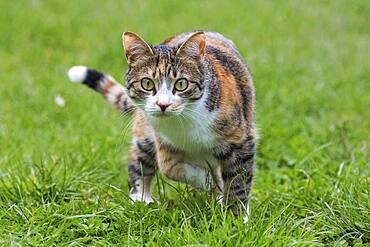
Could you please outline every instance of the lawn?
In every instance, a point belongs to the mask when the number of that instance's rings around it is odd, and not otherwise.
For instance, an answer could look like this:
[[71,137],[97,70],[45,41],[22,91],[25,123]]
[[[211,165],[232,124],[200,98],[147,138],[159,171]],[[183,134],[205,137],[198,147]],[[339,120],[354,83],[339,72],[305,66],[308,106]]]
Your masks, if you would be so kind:
[[[61,1],[0,1],[0,246],[74,245],[189,246],[362,246],[370,242],[370,38],[369,26],[370,6],[367,0],[341,1],[194,1]],[[127,152],[130,142],[129,120],[106,104],[103,98],[85,87],[69,83],[65,74],[69,67],[76,64],[82,64],[108,72],[123,83],[123,71],[127,68],[121,44],[122,31],[134,31],[155,45],[172,34],[201,28],[220,32],[234,41],[253,72],[257,95],[257,123],[260,134],[256,163],[250,221],[246,224],[230,216],[208,193],[193,190],[183,185],[169,182],[157,175],[154,196],[158,203],[146,206],[141,203],[131,204],[128,198],[127,175]],[[57,97],[64,98],[65,106],[54,103]]]

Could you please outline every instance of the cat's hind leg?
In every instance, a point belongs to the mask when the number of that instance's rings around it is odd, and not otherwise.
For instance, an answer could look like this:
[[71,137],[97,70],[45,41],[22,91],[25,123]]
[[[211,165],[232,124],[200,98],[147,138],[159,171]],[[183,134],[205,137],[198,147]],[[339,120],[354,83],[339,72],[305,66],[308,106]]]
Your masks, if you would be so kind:
[[224,194],[223,199],[236,216],[241,214],[241,213],[248,217],[248,205],[252,183],[253,173],[253,167],[255,151],[255,139],[252,137],[237,145],[224,143],[218,150],[215,150],[215,157],[217,157],[222,165],[222,178],[224,182]]

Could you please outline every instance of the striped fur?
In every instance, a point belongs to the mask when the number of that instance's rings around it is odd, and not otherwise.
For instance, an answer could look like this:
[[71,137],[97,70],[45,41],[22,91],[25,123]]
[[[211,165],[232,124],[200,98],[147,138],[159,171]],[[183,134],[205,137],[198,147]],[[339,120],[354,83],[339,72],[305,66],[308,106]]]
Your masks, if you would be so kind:
[[[124,112],[133,112],[134,118],[132,147],[130,152],[129,173],[129,183],[133,200],[140,199],[151,202],[150,183],[157,169],[164,175],[173,180],[188,183],[194,187],[213,190],[217,193],[223,193],[223,198],[235,215],[246,209],[252,184],[256,136],[254,121],[255,94],[251,73],[232,42],[218,33],[206,32],[192,32],[180,34],[167,39],[160,45],[154,46],[147,43],[134,33],[128,32],[123,34],[123,42],[128,63],[125,88],[112,78],[94,70],[89,69],[84,78],[83,83],[99,92],[114,106]],[[185,78],[188,84],[185,90],[178,90],[175,85],[180,78]],[[142,78],[151,82],[149,90],[143,87]]]
[[125,113],[132,113],[136,108],[132,103],[130,99],[127,94],[126,88],[120,84],[112,77],[96,70],[84,67],[85,66],[74,66],[69,70],[68,75],[70,80],[77,83],[81,83],[87,86],[103,95],[109,103],[119,110]]

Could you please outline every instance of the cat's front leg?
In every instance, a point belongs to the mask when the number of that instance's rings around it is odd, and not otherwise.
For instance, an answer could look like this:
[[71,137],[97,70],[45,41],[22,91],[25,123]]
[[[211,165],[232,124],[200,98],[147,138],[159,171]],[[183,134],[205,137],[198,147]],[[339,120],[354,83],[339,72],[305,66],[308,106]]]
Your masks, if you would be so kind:
[[253,166],[255,151],[255,143],[253,138],[252,138],[238,144],[225,143],[216,149],[214,155],[219,160],[222,165],[222,177],[224,184],[224,193],[223,198],[224,202],[236,216],[241,215],[246,216],[248,213],[248,200],[249,200],[252,183],[253,173]]
[[156,155],[155,150],[154,142],[149,138],[137,139],[134,137],[130,152],[130,159],[128,164],[129,180],[130,196],[131,200],[136,201],[143,201],[147,203],[153,202],[151,194],[151,183],[156,171],[157,167]]

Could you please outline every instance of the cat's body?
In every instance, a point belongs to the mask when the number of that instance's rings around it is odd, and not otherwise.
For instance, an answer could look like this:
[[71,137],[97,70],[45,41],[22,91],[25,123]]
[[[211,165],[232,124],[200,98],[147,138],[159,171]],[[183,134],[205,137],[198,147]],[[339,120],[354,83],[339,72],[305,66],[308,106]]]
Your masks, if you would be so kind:
[[124,45],[129,68],[126,74],[127,83],[125,88],[118,84],[114,79],[99,72],[81,67],[74,67],[69,72],[71,80],[82,82],[103,94],[111,103],[124,112],[132,112],[135,118],[133,126],[133,138],[128,167],[131,199],[151,202],[150,183],[157,169],[167,177],[175,181],[186,182],[197,188],[212,189],[218,193],[222,193],[237,215],[241,207],[247,204],[252,181],[256,134],[254,124],[254,89],[250,72],[232,42],[218,33],[204,32],[185,33],[166,39],[161,45],[151,46],[136,35],[128,32],[123,35]]

